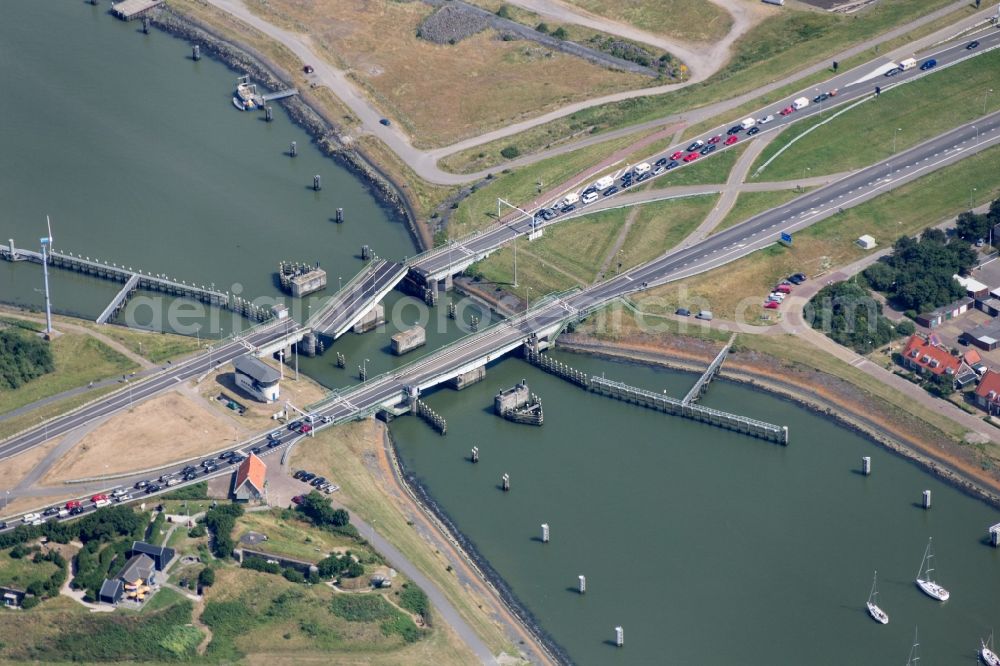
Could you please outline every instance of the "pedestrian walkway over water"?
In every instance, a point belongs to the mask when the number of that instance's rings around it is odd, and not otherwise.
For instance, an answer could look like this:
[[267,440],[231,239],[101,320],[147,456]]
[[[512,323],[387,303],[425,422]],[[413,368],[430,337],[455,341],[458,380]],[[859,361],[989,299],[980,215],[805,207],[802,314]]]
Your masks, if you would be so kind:
[[164,0],[125,0],[112,5],[111,11],[113,15],[125,21],[129,21],[137,17],[144,12],[164,2]]

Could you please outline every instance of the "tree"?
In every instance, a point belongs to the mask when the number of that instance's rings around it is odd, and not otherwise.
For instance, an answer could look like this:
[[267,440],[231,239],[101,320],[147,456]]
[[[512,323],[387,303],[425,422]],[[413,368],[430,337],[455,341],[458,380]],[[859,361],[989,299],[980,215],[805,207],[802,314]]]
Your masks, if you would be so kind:
[[867,280],[870,286],[877,291],[889,291],[892,287],[896,278],[896,271],[886,263],[880,261],[872,265],[864,272],[864,276]]
[[521,155],[519,150],[516,146],[512,145],[503,148],[500,152],[501,156],[507,159],[513,159]]
[[548,34],[550,30],[549,26],[543,22],[538,24],[535,28],[537,32],[544,34]]
[[496,15],[502,18],[511,19],[511,14],[509,5],[504,4],[496,11]]
[[551,33],[553,37],[561,40],[565,40],[568,34],[564,28],[561,26]]
[[215,584],[215,576],[214,569],[206,567],[207,568],[202,569],[198,577],[198,583],[203,587],[209,587]]
[[900,336],[908,337],[913,335],[915,332],[915,326],[913,322],[908,320],[901,320],[896,326],[896,333]]
[[964,290],[952,276],[967,272],[976,261],[976,254],[967,241],[959,239],[949,239],[941,230],[929,229],[924,232],[919,241],[907,236],[902,237],[894,244],[892,254],[865,270],[864,275],[873,288],[883,292],[901,309],[923,312],[951,302],[964,295]]
[[867,353],[889,342],[896,336],[891,322],[881,314],[881,305],[862,287],[852,282],[840,282],[823,287],[810,301],[807,315],[813,327],[822,331],[829,337],[838,343],[851,348],[860,353]]
[[960,214],[956,221],[956,232],[958,236],[965,240],[973,243],[981,239],[985,239],[989,237],[990,222],[987,215],[983,214],[976,214],[968,211]]

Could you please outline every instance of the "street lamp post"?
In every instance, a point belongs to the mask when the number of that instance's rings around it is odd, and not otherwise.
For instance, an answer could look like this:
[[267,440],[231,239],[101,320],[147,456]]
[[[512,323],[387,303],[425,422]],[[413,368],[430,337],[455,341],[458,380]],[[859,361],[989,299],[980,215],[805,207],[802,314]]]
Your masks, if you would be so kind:
[[978,127],[974,124],[970,126],[976,131],[976,141],[978,144],[979,134]]
[[896,128],[893,135],[893,148],[892,152],[894,156],[896,153],[896,149],[897,141],[896,143],[897,136],[899,131],[901,131],[901,128]]
[[984,98],[983,115],[987,114],[986,113],[987,107],[987,103],[988,95],[993,92],[993,89],[988,89],[984,94]]

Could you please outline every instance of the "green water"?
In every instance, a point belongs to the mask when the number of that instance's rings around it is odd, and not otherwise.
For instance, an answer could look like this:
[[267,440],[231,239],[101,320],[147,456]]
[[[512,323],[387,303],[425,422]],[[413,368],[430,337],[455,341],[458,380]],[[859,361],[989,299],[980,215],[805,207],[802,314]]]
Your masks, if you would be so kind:
[[[4,20],[0,22],[0,60],[3,64],[3,93],[0,97],[0,242],[13,238],[19,247],[38,250],[38,239],[46,234],[45,215],[51,215],[56,248],[199,284],[239,290],[247,297],[280,296],[273,277],[280,259],[322,263],[335,289],[338,275],[347,280],[363,267],[358,255],[364,243],[380,255],[398,260],[417,251],[405,226],[384,210],[357,178],[312,148],[308,135],[294,126],[276,104],[273,123],[265,123],[259,114],[238,112],[231,103],[236,74],[209,58],[191,61],[189,45],[157,31],[141,35],[139,22],[125,23],[108,16],[106,1],[95,8],[82,2],[32,2],[18,0],[4,4]],[[53,291],[54,306],[61,311],[77,311],[83,286]],[[0,280],[0,301],[24,300],[23,287],[18,280]],[[338,206],[345,209],[346,222],[340,226],[331,221]],[[310,190],[314,173],[322,176],[323,190]],[[294,160],[282,154],[296,141],[299,154]],[[96,316],[104,305],[86,310]]]
[[[790,426],[791,444],[787,448],[589,394],[515,359],[491,367],[484,382],[461,392],[441,389],[426,401],[448,420],[448,436],[440,437],[415,418],[401,418],[391,425],[406,467],[417,475],[559,644],[580,664],[904,664],[916,625],[920,628],[922,664],[974,664],[978,639],[1000,624],[1000,552],[984,544],[988,526],[1000,520],[998,512],[936,480],[913,465],[818,416],[772,396],[723,382],[714,382],[702,404]],[[557,357],[583,370],[682,397],[695,376],[562,353]],[[512,424],[492,415],[493,394],[525,377],[544,403],[545,425],[540,428]],[[944,605],[923,595],[913,584],[928,537],[934,536],[938,580],[952,592]],[[889,626],[877,625],[864,610],[875,568],[879,570],[881,605],[891,617]],[[933,490],[933,508],[927,512],[918,506],[923,489]],[[873,476],[857,473],[864,454],[873,458]],[[611,646],[617,624],[625,629],[625,648]],[[481,462],[473,466],[466,458],[472,445],[480,448]],[[511,474],[511,493],[497,489],[502,473]],[[541,523],[550,524],[551,542],[540,543]],[[587,575],[586,595],[575,592],[579,574]]]

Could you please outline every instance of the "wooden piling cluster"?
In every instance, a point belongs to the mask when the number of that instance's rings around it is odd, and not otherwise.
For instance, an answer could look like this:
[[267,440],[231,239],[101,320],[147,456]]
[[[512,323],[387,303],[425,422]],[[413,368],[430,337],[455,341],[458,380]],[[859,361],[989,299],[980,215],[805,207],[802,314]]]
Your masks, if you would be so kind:
[[412,410],[415,415],[421,418],[442,435],[447,434],[447,424],[445,419],[434,411],[424,402],[416,397],[413,402]]

